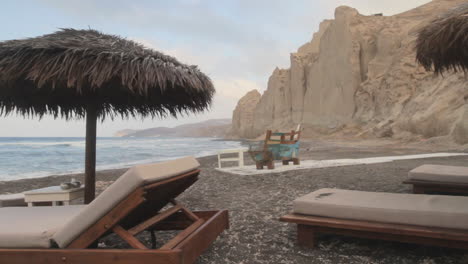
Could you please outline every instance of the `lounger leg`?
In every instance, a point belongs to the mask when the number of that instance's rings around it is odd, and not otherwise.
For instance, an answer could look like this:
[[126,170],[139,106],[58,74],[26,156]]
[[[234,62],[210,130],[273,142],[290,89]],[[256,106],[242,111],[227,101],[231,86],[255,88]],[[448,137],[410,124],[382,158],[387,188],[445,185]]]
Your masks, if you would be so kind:
[[289,165],[289,161],[287,160],[283,160],[282,163],[284,165]]
[[273,161],[269,161],[267,164],[267,168],[271,170],[274,169],[274,165]]
[[256,168],[259,170],[263,169],[263,162],[256,162]]
[[155,232],[157,231],[154,230],[150,230],[149,233],[150,231],[151,239],[151,246],[152,244],[151,248],[153,249],[156,249],[157,244],[156,243],[156,236]]
[[300,163],[300,162],[299,158],[293,158],[293,164],[295,165],[299,165]]
[[91,249],[97,249],[99,245],[99,240],[98,240],[94,242],[88,247]]
[[413,185],[413,193],[416,194],[423,194],[425,193],[424,188],[416,185]]
[[314,248],[315,244],[315,232],[313,227],[311,226],[299,224],[297,226],[297,241],[299,246],[307,247],[310,248]]

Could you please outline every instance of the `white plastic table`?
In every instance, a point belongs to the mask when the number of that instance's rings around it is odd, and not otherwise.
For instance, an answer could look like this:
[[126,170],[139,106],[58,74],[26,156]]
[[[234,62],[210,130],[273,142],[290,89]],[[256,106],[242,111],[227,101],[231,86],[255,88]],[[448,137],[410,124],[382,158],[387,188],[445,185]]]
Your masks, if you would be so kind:
[[[244,152],[245,152],[249,149],[245,148],[240,148],[238,149],[227,149],[218,151],[218,167],[221,168],[221,163],[224,162],[234,161],[238,162],[238,166],[241,167],[245,166],[244,165]],[[238,155],[239,156],[235,157],[224,158],[220,155],[225,154],[231,154],[233,153],[237,153]]]
[[28,207],[32,207],[37,202],[51,202],[53,206],[57,206],[60,201],[65,205],[69,205],[71,200],[79,199],[84,197],[84,186],[77,188],[70,189],[64,190],[59,186],[52,186],[44,188],[32,190],[24,193],[25,202],[28,204]]

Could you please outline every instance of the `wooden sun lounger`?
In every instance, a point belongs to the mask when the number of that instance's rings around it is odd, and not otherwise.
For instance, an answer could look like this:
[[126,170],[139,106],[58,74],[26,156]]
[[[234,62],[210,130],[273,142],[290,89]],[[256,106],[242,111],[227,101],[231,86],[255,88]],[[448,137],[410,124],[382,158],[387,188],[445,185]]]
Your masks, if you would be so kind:
[[450,196],[370,192],[324,188],[305,195],[293,201],[293,212],[280,218],[280,221],[297,224],[297,241],[300,246],[315,247],[318,234],[334,234],[355,237],[411,243],[463,249],[468,249],[468,211],[466,207],[468,197]]
[[352,220],[295,214],[289,214],[279,218],[282,222],[297,223],[297,242],[300,246],[312,248],[316,245],[316,241],[319,234],[332,234],[371,239],[384,240],[444,247],[464,249],[468,249],[468,231],[464,230],[426,227],[410,225],[394,224],[364,221]]
[[413,187],[413,193],[417,194],[434,193],[447,193],[468,195],[468,167],[427,164],[425,164],[412,170],[408,174],[408,178],[402,183],[407,184],[411,184]]
[[[198,179],[199,170],[194,170],[187,173],[138,188],[129,195],[109,212],[63,249],[56,248],[48,249],[0,249],[0,263],[19,264],[46,263],[53,264],[57,263],[120,264],[172,264],[193,263],[196,259],[217,237],[223,230],[228,228],[228,214],[227,210],[217,211],[208,211],[192,212],[174,199]],[[95,247],[98,240],[109,233],[114,233],[129,244],[132,249],[99,249]],[[160,230],[181,230],[178,234],[159,249],[155,249],[155,239],[154,232]],[[153,248],[149,248],[135,237],[143,231],[151,231]],[[161,211],[167,204],[172,204],[172,207]]]

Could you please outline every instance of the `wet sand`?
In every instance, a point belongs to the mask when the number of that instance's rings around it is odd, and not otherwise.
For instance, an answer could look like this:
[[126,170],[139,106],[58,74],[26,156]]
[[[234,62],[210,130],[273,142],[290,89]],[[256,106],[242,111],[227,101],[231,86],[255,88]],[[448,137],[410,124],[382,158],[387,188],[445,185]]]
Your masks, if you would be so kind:
[[[246,176],[228,174],[214,170],[217,160],[215,156],[199,158],[203,170],[198,181],[179,197],[180,201],[195,210],[214,209],[227,209],[230,213],[230,229],[223,233],[205,253],[199,258],[198,263],[242,263],[246,264],[263,263],[417,263],[425,264],[440,263],[468,263],[468,254],[460,250],[336,236],[325,236],[318,241],[318,247],[314,249],[299,248],[295,244],[295,225],[279,222],[278,218],[291,210],[291,203],[295,198],[321,188],[339,188],[356,190],[399,193],[410,193],[410,187],[401,183],[405,178],[408,171],[425,163],[468,166],[467,156],[396,161],[388,163],[290,171],[281,173]],[[309,142],[302,145],[301,158],[306,159],[322,159],[355,158],[451,151],[461,149],[435,148],[430,146],[406,148],[397,144],[348,143],[336,142]],[[81,179],[82,175],[68,175],[4,182],[0,182],[0,193],[17,192],[58,184],[73,177]],[[123,173],[125,169],[102,171],[98,173],[98,191],[102,190]],[[126,245],[111,236],[103,240],[107,247],[120,247]],[[158,237],[163,243],[172,233],[166,233]],[[150,240],[144,233],[140,238],[144,241]]]

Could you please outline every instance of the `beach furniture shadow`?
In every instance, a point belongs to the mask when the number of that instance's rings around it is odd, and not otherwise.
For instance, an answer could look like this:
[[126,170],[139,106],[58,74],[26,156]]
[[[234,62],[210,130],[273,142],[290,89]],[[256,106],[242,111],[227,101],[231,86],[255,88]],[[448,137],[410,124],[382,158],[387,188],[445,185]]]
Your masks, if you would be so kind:
[[[139,165],[131,168],[88,205],[75,205],[59,207],[8,207],[0,209],[0,263],[108,263],[121,264],[142,263],[193,263],[202,252],[207,249],[223,230],[228,229],[228,214],[227,210],[215,211],[198,211],[193,212],[174,199],[197,181],[200,170],[198,161],[193,156],[180,159],[155,164]],[[129,245],[132,249],[104,249],[96,247],[98,240],[111,233],[115,234]],[[181,231],[157,250],[156,248],[155,232],[162,230],[176,230]],[[151,232],[151,246],[140,241],[136,236],[145,231]]]

